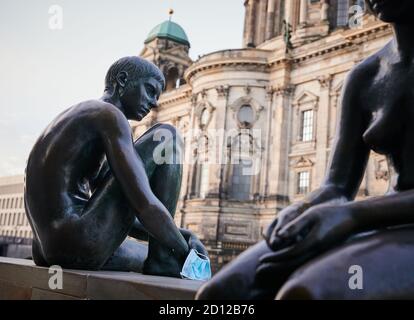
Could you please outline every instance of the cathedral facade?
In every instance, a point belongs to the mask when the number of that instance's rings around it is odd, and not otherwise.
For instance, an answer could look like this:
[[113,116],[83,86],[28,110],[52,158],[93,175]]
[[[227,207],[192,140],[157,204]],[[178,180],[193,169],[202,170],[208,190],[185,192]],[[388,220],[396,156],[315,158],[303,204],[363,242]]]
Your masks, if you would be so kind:
[[[381,48],[390,39],[391,33],[389,26],[364,13],[364,2],[345,0],[247,0],[243,2],[246,8],[242,48],[225,50],[207,54],[194,61],[189,58],[190,42],[182,28],[170,20],[159,25],[150,32],[140,55],[158,65],[165,75],[167,84],[159,102],[159,107],[141,122],[133,124],[135,137],[139,136],[157,122],[170,123],[179,129],[184,139],[185,149],[184,172],[180,199],[175,218],[178,225],[193,230],[207,246],[216,270],[262,238],[262,232],[284,207],[303,198],[306,194],[319,187],[323,181],[335,135],[337,119],[341,108],[340,102],[341,92],[346,75],[360,61]],[[386,158],[373,152],[357,198],[371,197],[385,193],[389,186],[391,177]]]

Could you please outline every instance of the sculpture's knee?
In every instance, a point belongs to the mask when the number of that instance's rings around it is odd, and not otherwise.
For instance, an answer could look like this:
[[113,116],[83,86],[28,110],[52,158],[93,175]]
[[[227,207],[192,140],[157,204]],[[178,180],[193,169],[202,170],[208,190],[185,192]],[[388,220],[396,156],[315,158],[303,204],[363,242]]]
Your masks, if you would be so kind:
[[246,275],[242,273],[233,273],[228,270],[223,270],[217,274],[208,282],[201,287],[197,294],[196,299],[199,300],[243,300],[250,299],[254,296],[251,291],[251,286],[249,281],[246,281]]
[[224,287],[217,281],[216,282],[214,278],[210,281],[203,285],[197,293],[196,298],[196,300],[223,300],[230,299],[230,297],[226,295],[226,288]]
[[318,299],[313,289],[307,285],[299,282],[293,281],[289,281],[288,283],[283,286],[279,292],[276,297],[277,300],[316,300]]

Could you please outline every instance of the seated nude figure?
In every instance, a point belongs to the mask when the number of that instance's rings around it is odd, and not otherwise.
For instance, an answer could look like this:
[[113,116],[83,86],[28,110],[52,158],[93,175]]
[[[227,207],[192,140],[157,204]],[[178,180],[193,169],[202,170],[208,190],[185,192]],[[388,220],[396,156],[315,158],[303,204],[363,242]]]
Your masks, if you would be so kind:
[[[173,219],[179,195],[182,175],[182,140],[173,126],[162,124],[155,125],[134,142],[129,120],[141,121],[155,107],[165,84],[164,76],[154,64],[137,57],[128,57],[119,60],[111,66],[106,77],[104,96],[99,100],[86,101],[72,107],[60,114],[45,130],[34,145],[29,157],[26,170],[25,201],[26,211],[34,233],[33,258],[36,264],[42,266],[59,265],[65,268],[99,270],[134,271],[148,274],[178,277],[191,248],[205,255],[206,250],[199,240],[189,231],[177,228]],[[158,145],[174,152],[165,152],[166,161],[161,164],[155,160],[153,154]],[[168,133],[163,140],[155,136],[161,131]],[[142,240],[148,240],[149,244],[128,239],[127,236]]]
[[[336,138],[324,182],[320,188],[308,195],[304,201],[292,205],[281,211],[278,217],[269,227],[265,234],[265,240],[249,249],[224,268],[209,282],[204,285],[198,294],[198,299],[373,299],[414,298],[414,106],[414,0],[369,0],[368,4],[371,10],[380,20],[391,23],[395,36],[385,47],[355,67],[348,76],[342,96],[342,110]],[[392,189],[385,195],[360,201],[354,201],[365,171],[370,150],[386,155],[394,172]],[[362,281],[357,290],[352,285],[352,276],[357,274],[353,270],[362,271]]]

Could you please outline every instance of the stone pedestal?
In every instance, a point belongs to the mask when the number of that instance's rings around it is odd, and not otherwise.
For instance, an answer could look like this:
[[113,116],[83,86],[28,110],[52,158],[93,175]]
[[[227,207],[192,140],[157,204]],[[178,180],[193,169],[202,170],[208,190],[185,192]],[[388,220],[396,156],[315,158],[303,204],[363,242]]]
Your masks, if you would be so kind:
[[129,272],[90,271],[70,270],[63,270],[62,277],[63,282],[62,289],[52,290],[49,286],[49,280],[56,273],[49,273],[49,269],[35,266],[32,260],[13,259],[0,257],[0,300],[193,300],[203,282],[171,278],[150,276]]

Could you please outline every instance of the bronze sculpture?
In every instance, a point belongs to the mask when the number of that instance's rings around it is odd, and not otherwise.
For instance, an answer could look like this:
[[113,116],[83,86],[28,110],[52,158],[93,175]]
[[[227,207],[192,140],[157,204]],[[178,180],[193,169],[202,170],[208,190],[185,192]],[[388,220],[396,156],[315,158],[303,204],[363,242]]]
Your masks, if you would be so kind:
[[[269,227],[265,235],[266,240],[249,249],[226,267],[201,288],[197,299],[306,299],[377,299],[414,298],[414,226],[414,132],[413,91],[411,87],[414,81],[414,2],[410,0],[368,0],[367,4],[372,12],[382,21],[390,23],[394,31],[394,37],[385,47],[355,67],[348,76],[342,95],[342,113],[325,180],[319,189],[307,196],[306,200],[287,207]],[[365,171],[370,150],[386,155],[395,172],[395,186],[384,196],[356,202],[354,200]],[[363,290],[353,290],[348,283],[352,266],[359,266],[363,271]]]
[[[25,205],[27,214],[34,233],[33,258],[36,264],[42,266],[59,265],[66,268],[101,270],[135,271],[149,274],[179,277],[181,269],[191,248],[207,256],[205,248],[192,232],[177,228],[173,220],[180,189],[182,172],[182,141],[174,127],[164,124],[155,125],[134,142],[128,120],[140,121],[155,107],[165,84],[164,76],[155,65],[138,57],[126,57],[113,64],[107,73],[104,96],[99,100],[92,100],[80,103],[61,113],[45,130],[34,145],[27,162],[25,188]],[[154,160],[154,151],[161,143],[170,147],[167,162],[160,164]],[[169,133],[163,141],[153,138],[161,130]],[[126,240],[127,236],[149,241],[149,246],[132,240]]]

